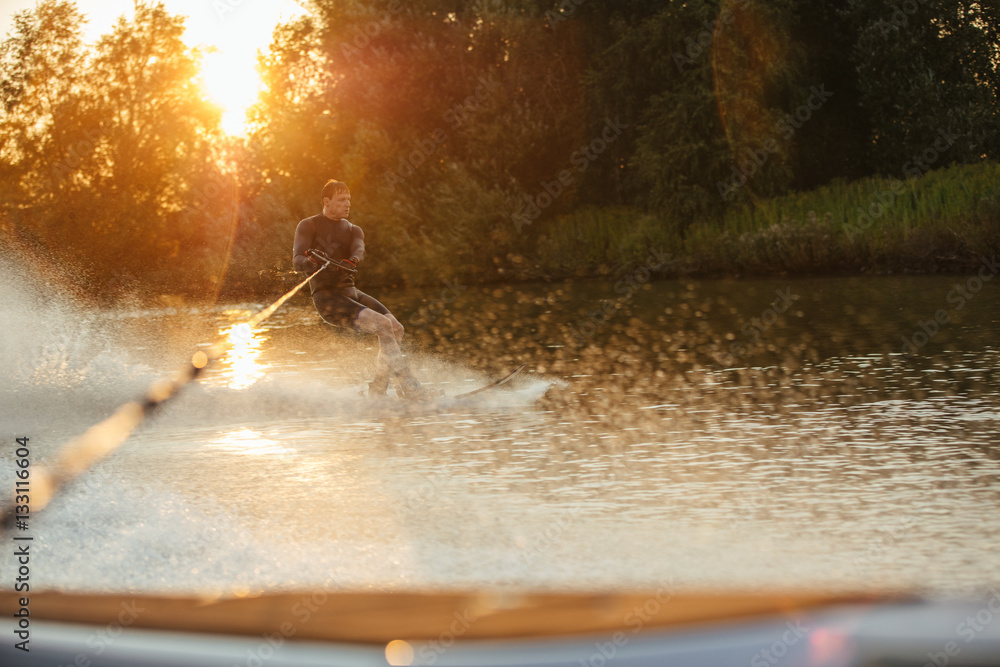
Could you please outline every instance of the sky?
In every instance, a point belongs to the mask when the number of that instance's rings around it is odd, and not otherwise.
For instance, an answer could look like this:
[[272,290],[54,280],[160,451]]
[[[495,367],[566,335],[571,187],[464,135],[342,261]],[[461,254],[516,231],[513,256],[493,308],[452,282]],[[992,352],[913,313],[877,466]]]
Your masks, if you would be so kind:
[[[214,46],[218,51],[204,57],[203,78],[210,97],[223,108],[223,128],[230,133],[241,133],[245,109],[256,99],[259,80],[255,69],[257,51],[268,47],[274,26],[304,12],[295,0],[162,0],[168,12],[187,16],[185,40],[189,46]],[[93,42],[109,30],[117,18],[123,14],[132,15],[134,0],[77,0],[76,5],[88,19],[84,39]],[[36,0],[0,0],[0,32],[5,38],[12,27],[14,13],[34,7]]]

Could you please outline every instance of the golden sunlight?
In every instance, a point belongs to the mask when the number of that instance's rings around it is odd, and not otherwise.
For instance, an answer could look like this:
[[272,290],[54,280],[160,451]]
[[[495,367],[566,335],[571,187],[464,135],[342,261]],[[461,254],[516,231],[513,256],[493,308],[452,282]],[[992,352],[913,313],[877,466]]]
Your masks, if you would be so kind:
[[294,453],[294,451],[284,446],[275,440],[263,437],[260,433],[244,427],[226,433],[208,443],[222,449],[250,456],[280,456]]
[[[247,132],[245,117],[247,109],[256,101],[260,82],[256,67],[258,50],[268,50],[274,27],[304,13],[303,7],[295,0],[269,0],[265,2],[249,2],[245,0],[161,0],[168,12],[185,17],[184,41],[188,46],[202,49],[204,54],[200,78],[206,94],[222,111],[222,128],[228,134],[241,135]],[[134,12],[134,0],[77,0],[76,4],[87,19],[85,38],[93,42],[109,31],[119,16],[131,17]],[[11,0],[10,7],[0,8],[0,26],[5,32],[12,24],[12,10],[29,8],[36,0]]]
[[252,385],[263,375],[266,368],[257,361],[261,353],[261,345],[266,339],[259,330],[254,330],[246,323],[234,325],[227,329],[223,329],[220,334],[228,337],[229,341],[232,345],[222,360],[224,367],[222,374],[228,382],[227,386],[233,389],[243,389]]
[[185,40],[189,45],[205,48],[201,77],[206,94],[222,111],[222,129],[229,135],[243,135],[247,133],[246,111],[257,99],[261,83],[256,67],[258,51],[268,49],[274,28],[278,23],[287,21],[304,10],[293,0],[279,0],[266,3],[244,3],[231,0],[227,3],[206,3],[201,0],[170,0],[166,6],[176,5],[178,11],[188,16]]
[[217,50],[205,55],[202,65],[202,82],[207,95],[222,111],[221,123],[223,131],[230,135],[242,135],[247,133],[246,111],[256,101],[260,87],[260,79],[255,69],[241,66],[239,54],[228,54]]

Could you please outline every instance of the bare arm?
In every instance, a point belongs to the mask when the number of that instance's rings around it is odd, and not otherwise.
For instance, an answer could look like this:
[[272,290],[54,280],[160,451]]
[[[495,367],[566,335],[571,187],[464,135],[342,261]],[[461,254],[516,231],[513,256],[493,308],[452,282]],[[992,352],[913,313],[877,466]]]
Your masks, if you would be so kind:
[[317,268],[313,262],[309,260],[305,253],[312,247],[314,232],[313,226],[310,220],[306,219],[301,221],[296,228],[293,247],[293,266],[295,270],[303,272],[310,273]]

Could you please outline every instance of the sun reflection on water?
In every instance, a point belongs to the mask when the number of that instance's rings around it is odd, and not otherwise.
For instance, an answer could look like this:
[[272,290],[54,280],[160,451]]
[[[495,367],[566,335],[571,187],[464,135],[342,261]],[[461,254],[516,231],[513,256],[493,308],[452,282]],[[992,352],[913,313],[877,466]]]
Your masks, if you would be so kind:
[[241,454],[253,456],[282,455],[291,453],[295,451],[282,445],[277,441],[264,437],[260,434],[248,428],[240,428],[240,429],[228,432],[210,442],[224,450],[233,451]]
[[261,354],[261,346],[268,338],[263,335],[264,329],[252,329],[247,323],[242,323],[220,330],[220,335],[227,336],[231,346],[222,360],[222,375],[228,382],[227,387],[234,389],[243,389],[252,385],[263,376],[267,366],[260,364],[258,360]]

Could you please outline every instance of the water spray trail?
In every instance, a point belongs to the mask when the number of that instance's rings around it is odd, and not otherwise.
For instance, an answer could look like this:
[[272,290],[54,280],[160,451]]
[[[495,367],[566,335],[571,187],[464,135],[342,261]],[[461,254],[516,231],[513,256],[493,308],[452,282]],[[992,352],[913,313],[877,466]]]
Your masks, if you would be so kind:
[[[197,378],[206,367],[224,355],[229,337],[218,341],[205,352],[199,350],[173,380],[158,380],[151,385],[141,401],[131,401],[123,405],[107,419],[93,426],[63,446],[57,454],[54,465],[32,469],[32,513],[42,510],[52,499],[61,487],[71,482],[98,461],[106,457],[125,441],[138,426],[158,407],[174,396],[185,386]],[[252,329],[264,321],[308,283],[314,277],[330,265],[328,261],[307,278],[241,326]],[[0,516],[0,530],[9,530],[14,527],[16,518],[15,505],[11,504]]]

